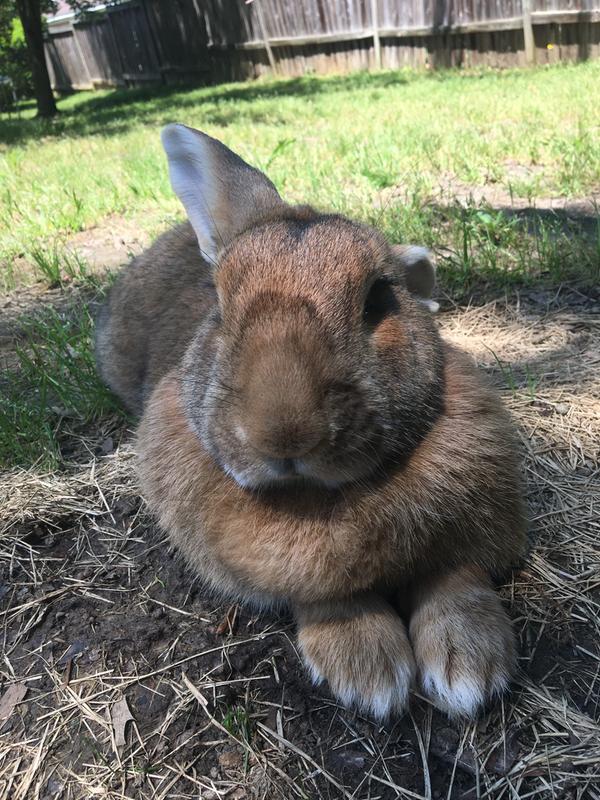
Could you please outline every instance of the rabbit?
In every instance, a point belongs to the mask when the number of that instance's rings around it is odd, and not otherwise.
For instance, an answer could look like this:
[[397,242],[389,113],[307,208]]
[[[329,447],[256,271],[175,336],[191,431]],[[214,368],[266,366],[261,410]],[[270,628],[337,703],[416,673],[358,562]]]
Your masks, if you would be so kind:
[[140,420],[137,435],[138,469],[142,493],[164,530],[211,589],[260,608],[288,607],[296,620],[299,650],[313,682],[326,683],[338,702],[382,721],[405,711],[416,682],[427,699],[451,716],[473,717],[495,696],[506,690],[516,665],[515,636],[494,584],[521,561],[526,549],[525,511],[516,432],[498,396],[468,356],[442,340],[431,311],[434,268],[425,248],[392,245],[375,229],[347,218],[285,203],[269,179],[218,141],[185,125],[171,124],[162,133],[172,186],[186,209],[188,222],[166,233],[124,269],[114,285],[97,321],[96,352],[101,375]]

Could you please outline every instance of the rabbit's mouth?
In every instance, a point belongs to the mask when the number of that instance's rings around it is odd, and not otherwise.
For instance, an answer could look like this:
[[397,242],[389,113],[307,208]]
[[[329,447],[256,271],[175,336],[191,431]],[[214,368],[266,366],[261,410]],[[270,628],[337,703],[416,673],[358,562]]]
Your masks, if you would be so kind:
[[247,469],[240,469],[228,464],[222,465],[225,472],[231,477],[243,488],[254,490],[259,490],[263,488],[289,486],[293,484],[312,483],[325,484],[312,471],[302,459],[282,458],[266,458],[260,462]]
[[349,483],[361,479],[373,471],[373,465],[366,466],[369,459],[364,459],[360,469],[337,471],[312,461],[310,458],[275,458],[265,457],[245,467],[221,462],[220,465],[224,472],[232,478],[243,488],[254,491],[273,488],[288,488],[294,486],[320,487],[330,490],[335,490]]
[[264,460],[266,465],[269,468],[277,479],[286,480],[296,478],[301,475],[301,467],[302,463],[300,459],[288,458],[268,458]]
[[335,489],[342,485],[344,481],[324,477],[318,474],[308,460],[295,458],[275,459],[268,458],[265,462],[273,474],[273,483],[278,484],[288,484],[292,482],[309,483],[314,485],[315,483],[330,489]]

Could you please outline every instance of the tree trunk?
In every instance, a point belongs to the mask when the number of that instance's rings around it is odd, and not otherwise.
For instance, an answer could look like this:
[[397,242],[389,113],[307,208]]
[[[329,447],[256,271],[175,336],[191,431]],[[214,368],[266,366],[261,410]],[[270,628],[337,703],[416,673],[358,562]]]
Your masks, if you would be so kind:
[[40,0],[16,0],[16,6],[23,28],[32,70],[32,75],[37,106],[37,116],[42,117],[50,117],[58,113],[50,82],[44,51],[43,31]]

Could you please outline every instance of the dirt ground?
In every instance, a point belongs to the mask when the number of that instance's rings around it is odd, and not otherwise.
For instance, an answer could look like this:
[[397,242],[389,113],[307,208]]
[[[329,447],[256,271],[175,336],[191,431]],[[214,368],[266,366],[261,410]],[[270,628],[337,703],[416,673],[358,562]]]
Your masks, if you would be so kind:
[[291,619],[274,615],[254,617],[207,596],[154,527],[136,491],[131,433],[109,423],[87,433],[68,470],[50,476],[23,470],[3,474],[0,486],[0,591],[3,649],[0,713],[0,799],[9,800],[80,798],[230,798],[353,798],[357,800],[399,798],[600,798],[600,665],[598,607],[600,600],[600,484],[598,471],[600,416],[600,292],[557,289],[520,292],[474,307],[458,307],[442,295],[439,322],[445,336],[471,352],[482,368],[492,374],[519,424],[525,457],[534,550],[526,567],[502,590],[520,638],[521,670],[510,695],[471,724],[452,723],[415,694],[409,713],[383,727],[338,706],[324,689],[311,687],[295,649]]

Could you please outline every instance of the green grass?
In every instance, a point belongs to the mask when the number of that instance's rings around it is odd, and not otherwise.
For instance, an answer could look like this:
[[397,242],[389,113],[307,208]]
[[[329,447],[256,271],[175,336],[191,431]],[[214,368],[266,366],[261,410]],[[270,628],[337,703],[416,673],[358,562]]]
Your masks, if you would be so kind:
[[92,349],[93,323],[88,304],[82,303],[69,309],[66,315],[49,308],[37,315],[23,320],[22,337],[15,351],[15,362],[3,374],[0,380],[0,468],[34,465],[43,470],[56,468],[67,461],[74,442],[89,423],[111,415],[125,418],[117,401],[102,383],[96,371]]
[[49,288],[64,287],[74,282],[94,286],[100,282],[97,276],[90,272],[86,262],[79,253],[64,250],[56,240],[51,247],[35,246],[26,254],[30,262],[35,266],[40,277],[45,280]]
[[[451,293],[464,295],[480,284],[502,287],[536,281],[596,283],[600,277],[600,229],[591,217],[584,230],[558,215],[507,215],[491,207],[435,201],[440,185],[450,177],[466,186],[493,185],[534,206],[538,197],[581,197],[600,188],[600,104],[592,101],[600,84],[600,61],[532,70],[424,73],[403,71],[337,77],[263,81],[206,88],[126,90],[76,94],[59,101],[60,115],[50,122],[34,119],[31,103],[15,118],[0,117],[0,291],[38,281],[49,287],[81,286],[96,291],[102,281],[64,246],[69,236],[116,213],[151,231],[181,217],[181,209],[170,188],[159,138],[160,126],[178,120],[215,135],[268,174],[286,199],[340,212],[379,226],[392,241],[410,241],[432,247],[438,254],[440,281]],[[96,377],[91,352],[91,321],[84,306],[67,319],[50,314],[29,323],[25,345],[17,352],[17,365],[5,375],[1,385],[0,462],[61,464],[61,432],[69,431],[68,419],[84,423],[115,412],[113,401]]]
[[230,733],[237,738],[243,741],[249,742],[251,738],[251,723],[246,708],[240,705],[236,705],[232,707],[228,707],[222,721],[223,727]]
[[[72,95],[59,103],[62,114],[52,122],[35,121],[27,108],[20,119],[0,119],[0,188],[0,263],[8,264],[14,258],[97,222],[113,212],[143,221],[148,210],[171,221],[181,210],[171,191],[159,138],[159,127],[170,121],[183,121],[220,138],[257,166],[266,169],[284,196],[377,223],[392,238],[418,240],[430,246],[443,246],[453,253],[448,268],[462,277],[476,269],[512,280],[535,276],[546,267],[526,255],[533,245],[525,226],[497,225],[493,240],[487,240],[477,216],[467,215],[469,241],[465,249],[465,218],[433,209],[425,202],[445,174],[475,186],[489,180],[535,203],[536,196],[580,196],[600,187],[600,104],[591,102],[600,84],[600,62],[525,71],[423,73],[404,71],[325,78],[312,77],[190,89],[120,90]],[[379,210],[374,205],[381,191],[399,185],[409,201],[406,208],[394,202]],[[531,177],[510,175],[513,164],[535,168]],[[485,252],[482,263],[469,257],[470,247],[483,243]],[[19,284],[19,277],[5,266],[5,286]],[[565,278],[573,277],[570,263],[579,260],[579,246],[575,255],[566,259]],[[552,226],[546,226],[542,235],[554,237]],[[580,275],[589,275],[586,257]],[[556,246],[564,256],[564,242]]]

